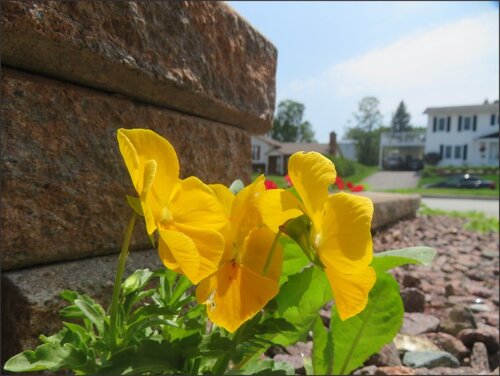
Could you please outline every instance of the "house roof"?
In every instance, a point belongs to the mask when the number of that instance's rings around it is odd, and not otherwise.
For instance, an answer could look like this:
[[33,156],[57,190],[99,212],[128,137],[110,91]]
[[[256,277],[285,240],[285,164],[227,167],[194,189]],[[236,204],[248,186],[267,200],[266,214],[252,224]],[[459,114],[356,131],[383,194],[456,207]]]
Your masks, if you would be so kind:
[[314,151],[325,154],[329,154],[329,144],[319,143],[281,143],[282,146],[280,150],[284,155],[290,155],[296,152],[303,151],[307,152],[310,151]]
[[424,114],[437,113],[461,113],[477,111],[480,112],[485,112],[498,111],[499,105],[499,101],[495,101],[492,103],[487,103],[476,105],[462,105],[454,106],[434,107],[430,107],[425,109]]
[[277,147],[281,147],[282,145],[283,144],[275,140],[265,136],[252,136],[260,140],[269,144]]

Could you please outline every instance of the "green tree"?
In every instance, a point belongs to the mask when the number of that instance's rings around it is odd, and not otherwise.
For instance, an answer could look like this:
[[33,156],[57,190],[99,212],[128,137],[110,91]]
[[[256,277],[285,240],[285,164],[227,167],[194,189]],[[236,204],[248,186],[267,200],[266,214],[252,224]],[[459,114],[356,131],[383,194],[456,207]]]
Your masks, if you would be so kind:
[[286,142],[315,142],[312,126],[308,121],[303,121],[303,117],[305,106],[301,103],[290,100],[284,100],[279,103],[276,115],[273,122],[273,127],[271,131],[271,137],[277,141]]
[[410,122],[411,115],[407,111],[404,101],[401,101],[396,111],[393,115],[391,121],[391,132],[399,132],[408,131],[412,129]]
[[356,124],[352,127],[347,128],[346,137],[357,141],[357,156],[360,163],[367,165],[378,165],[380,135],[384,129],[382,126],[382,116],[378,108],[379,104],[379,100],[374,97],[365,97],[358,103],[358,110],[353,116]]

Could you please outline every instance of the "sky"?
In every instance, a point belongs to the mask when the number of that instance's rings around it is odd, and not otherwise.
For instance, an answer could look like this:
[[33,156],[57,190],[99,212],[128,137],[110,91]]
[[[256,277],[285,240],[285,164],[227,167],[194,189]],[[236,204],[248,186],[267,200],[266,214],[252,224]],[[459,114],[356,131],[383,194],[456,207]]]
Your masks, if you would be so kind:
[[389,125],[391,117],[401,100],[405,102],[414,126],[427,126],[427,117],[423,113],[427,107],[433,107],[483,103],[485,99],[492,101],[499,98],[499,9],[497,1],[471,2],[462,1],[406,2],[362,2],[336,1],[332,2],[300,1],[227,1],[237,12],[278,48],[278,61],[276,83],[276,104],[285,99],[295,100],[305,105],[304,119],[312,123],[317,141],[328,143],[330,131],[336,131],[338,139],[344,135],[346,127],[354,125],[352,114],[357,111],[359,101],[366,96],[376,96],[380,102],[379,108],[384,118],[384,125]]

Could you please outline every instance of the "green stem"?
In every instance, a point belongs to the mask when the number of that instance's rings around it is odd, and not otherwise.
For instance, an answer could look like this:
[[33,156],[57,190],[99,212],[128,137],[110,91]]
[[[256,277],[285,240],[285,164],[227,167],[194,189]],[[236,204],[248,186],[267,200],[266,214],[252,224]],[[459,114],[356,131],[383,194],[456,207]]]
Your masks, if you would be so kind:
[[273,242],[267,259],[263,269],[263,277],[267,274],[276,250],[279,239],[283,231],[279,230],[278,231]]
[[110,332],[113,346],[116,346],[117,342],[116,334],[117,320],[117,313],[119,297],[121,289],[121,285],[125,268],[126,262],[128,255],[129,244],[131,238],[135,223],[136,217],[136,213],[134,212],[131,218],[130,218],[123,242],[121,251],[119,256],[118,265],[113,288],[113,293],[110,311]]

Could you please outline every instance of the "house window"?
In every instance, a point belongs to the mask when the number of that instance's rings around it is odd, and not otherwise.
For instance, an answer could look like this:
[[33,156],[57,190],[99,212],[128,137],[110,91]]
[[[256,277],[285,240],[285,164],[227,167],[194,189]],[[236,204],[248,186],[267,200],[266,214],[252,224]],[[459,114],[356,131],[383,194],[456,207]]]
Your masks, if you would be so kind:
[[495,114],[492,114],[490,120],[490,125],[495,125]]
[[252,160],[260,160],[260,146],[258,145],[252,145]]
[[461,148],[463,147],[459,146],[455,146],[454,151],[454,158],[456,159],[460,159],[461,157]]
[[452,157],[452,146],[449,145],[445,147],[445,159],[451,159]]
[[439,121],[439,131],[444,131],[445,129],[445,118],[440,118]]
[[464,120],[464,124],[463,129],[466,130],[470,130],[471,128],[471,117],[465,117]]

